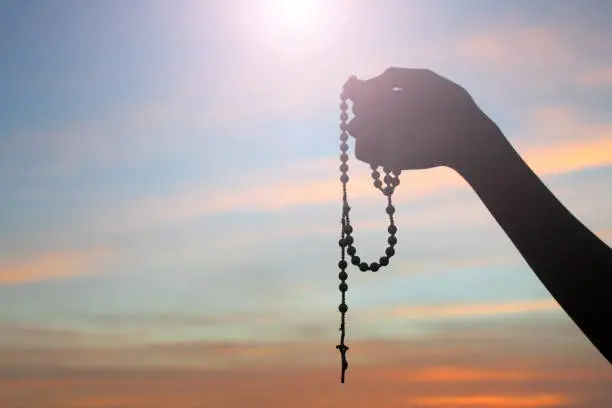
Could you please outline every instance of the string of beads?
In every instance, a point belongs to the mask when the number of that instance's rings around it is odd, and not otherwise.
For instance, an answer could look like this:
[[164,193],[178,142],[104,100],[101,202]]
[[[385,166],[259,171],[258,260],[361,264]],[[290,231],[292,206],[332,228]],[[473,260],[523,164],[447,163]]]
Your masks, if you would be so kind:
[[381,182],[377,165],[371,165],[373,185],[387,197],[387,205],[386,210],[389,220],[389,225],[387,229],[389,236],[387,240],[388,246],[385,251],[385,255],[381,256],[378,261],[369,263],[362,261],[358,255],[353,234],[354,230],[350,222],[350,208],[347,195],[347,185],[349,181],[348,170],[348,163],[349,157],[347,153],[349,149],[348,143],[348,108],[346,88],[357,81],[357,77],[351,77],[345,86],[340,98],[340,130],[340,159],[341,163],[339,168],[341,173],[340,180],[342,184],[342,203],[341,231],[339,243],[341,250],[341,258],[338,264],[340,271],[338,276],[340,280],[339,289],[341,293],[341,302],[338,308],[341,314],[340,330],[341,334],[340,344],[335,347],[341,352],[342,360],[342,373],[341,382],[344,383],[344,377],[348,364],[346,360],[346,352],[349,348],[344,344],[346,323],[345,315],[348,310],[346,302],[346,294],[348,287],[346,281],[348,277],[346,270],[348,266],[347,254],[350,258],[351,264],[359,268],[363,272],[371,271],[376,272],[382,267],[389,265],[390,259],[395,253],[397,227],[394,221],[395,208],[392,202],[392,196],[396,188],[400,183],[399,177],[402,170],[393,170],[383,166],[385,175]]

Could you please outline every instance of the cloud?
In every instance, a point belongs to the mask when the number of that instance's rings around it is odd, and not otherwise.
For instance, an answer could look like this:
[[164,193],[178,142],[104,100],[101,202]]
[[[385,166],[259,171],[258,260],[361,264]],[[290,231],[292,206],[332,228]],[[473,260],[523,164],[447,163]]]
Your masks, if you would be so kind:
[[572,52],[553,29],[541,26],[505,26],[489,29],[480,34],[460,39],[454,53],[460,58],[473,60],[475,66],[480,65],[485,69],[522,70],[545,69],[571,62]]
[[597,232],[597,236],[602,240],[608,244],[608,246],[612,246],[612,228],[608,228]]
[[578,83],[588,86],[608,86],[612,85],[612,67],[608,66],[596,68],[586,70],[578,75]]
[[[567,344],[566,324],[561,324],[563,335],[555,331],[547,331],[551,323],[547,322],[538,330],[549,334],[539,337],[534,335],[536,324],[491,326],[484,332],[472,333],[472,337],[463,338],[460,331],[473,332],[469,325],[442,330],[431,335],[406,341],[350,341],[348,383],[339,385],[339,357],[333,343],[312,341],[258,343],[254,342],[199,342],[156,344],[125,347],[76,349],[72,348],[37,350],[15,347],[0,352],[0,402],[3,406],[46,407],[52,408],[90,406],[105,408],[120,406],[135,408],[163,407],[179,403],[184,407],[221,406],[227,407],[260,406],[331,407],[345,404],[353,407],[390,406],[458,407],[467,406],[516,407],[549,406],[566,401],[566,407],[607,406],[611,403],[608,387],[610,379],[609,365],[584,345]],[[521,334],[528,347],[518,346],[523,341],[507,334],[511,332]],[[210,359],[224,360],[226,364],[212,365]]]
[[427,305],[404,305],[385,310],[378,310],[374,313],[379,316],[384,315],[393,317],[412,318],[434,318],[443,319],[463,317],[489,316],[519,314],[546,311],[560,311],[559,305],[552,299],[540,299],[524,301],[518,301],[498,303],[476,304]]
[[548,379],[553,379],[571,381],[578,379],[591,379],[600,377],[593,372],[541,371],[530,369],[526,367],[509,369],[485,367],[465,367],[453,365],[441,365],[435,366],[419,368],[412,370],[397,370],[397,372],[390,372],[390,376],[395,378],[400,381],[411,382],[437,382],[442,383],[449,382],[454,383],[459,382],[517,382],[540,381]]
[[612,165],[612,128],[609,128],[609,134],[598,139],[562,142],[554,146],[528,149],[523,156],[525,160],[536,173],[542,175],[548,175],[568,173],[574,171],[607,166]]
[[525,160],[534,170],[537,174],[542,176],[562,174],[582,170],[612,165],[612,125],[608,123],[589,122],[581,118],[573,111],[567,108],[551,106],[537,109],[533,111],[529,120],[518,133],[518,137],[516,141],[517,148]]
[[[159,227],[174,227],[186,221],[213,219],[208,217],[253,212],[264,215],[261,221],[250,224],[235,223],[216,230],[210,226],[196,246],[192,231],[181,245],[169,251],[165,242],[143,243],[148,253],[146,262],[194,262],[205,258],[209,261],[224,257],[228,248],[249,247],[261,241],[261,233],[265,231],[268,241],[287,240],[299,237],[337,234],[337,227],[327,222],[330,205],[339,204],[340,184],[336,177],[338,164],[335,159],[319,158],[304,161],[278,169],[264,169],[235,180],[232,185],[213,188],[206,184],[192,183],[184,185],[167,194],[144,198],[92,208],[71,226],[67,225],[52,234],[54,240],[79,236],[101,239],[122,234],[128,236]],[[537,109],[514,143],[529,165],[543,178],[583,170],[612,165],[612,127],[606,123],[586,122],[570,110],[556,107]],[[430,231],[438,226],[447,226],[475,228],[490,225],[494,222],[459,175],[445,167],[425,171],[405,172],[395,198],[399,219],[413,228],[423,227]],[[14,261],[0,265],[0,281],[33,281],[50,276],[62,277],[94,272],[102,259],[94,254],[42,254],[40,259]],[[353,161],[349,191],[352,203],[367,212],[355,218],[355,225],[361,230],[377,230],[384,227],[374,210],[380,208],[383,198],[371,185],[366,165]],[[322,223],[290,223],[297,212],[305,216],[305,211],[314,211]],[[470,255],[454,261],[482,263],[482,259]],[[466,191],[474,200],[457,199],[453,194]],[[209,242],[202,248],[202,240]]]
[[70,348],[125,346],[131,344],[141,342],[146,339],[145,333],[134,328],[122,328],[108,331],[98,330],[86,330],[69,327],[61,327],[50,325],[23,324],[1,323],[0,328],[0,348],[6,350],[14,347],[35,350],[60,350]]
[[[185,187],[171,196],[150,198],[133,204],[135,218],[146,217],[152,222],[164,220],[168,221],[193,217],[212,213],[244,211],[277,211],[299,206],[309,206],[335,202],[339,200],[339,183],[336,179],[323,176],[319,179],[293,181],[291,172],[285,172],[278,181],[271,183],[263,183],[254,180],[265,180],[270,179],[263,174],[256,175],[252,183],[246,183],[230,188],[223,187],[213,190],[206,186],[191,185]],[[612,127],[591,125],[584,123],[572,121],[572,135],[589,135],[578,140],[549,141],[545,144],[538,142],[546,139],[547,135],[555,133],[556,123],[549,123],[544,129],[539,121],[536,126],[542,132],[538,138],[518,141],[519,149],[525,159],[540,177],[550,176],[612,164]],[[402,176],[402,186],[397,190],[396,203],[407,203],[451,188],[466,187],[466,183],[455,173],[447,169],[435,169],[425,172],[404,172]],[[351,198],[355,200],[364,199],[374,199],[378,198],[366,173],[354,171],[349,185]],[[338,174],[336,161],[328,160],[328,174]],[[320,160],[314,162],[319,169],[322,165]],[[308,168],[308,164],[304,163],[302,168]],[[568,121],[574,118],[564,116]],[[563,132],[569,131],[566,127]]]
[[510,395],[484,395],[462,395],[441,397],[437,396],[414,398],[407,399],[409,403],[425,407],[468,407],[472,408],[479,407],[497,408],[508,407],[524,408],[535,407],[561,407],[570,405],[571,400],[561,394]]
[[15,284],[50,279],[93,274],[98,272],[99,268],[105,261],[109,259],[109,252],[105,250],[93,250],[81,252],[70,251],[62,252],[49,252],[34,254],[31,258],[9,259],[0,259],[0,284]]

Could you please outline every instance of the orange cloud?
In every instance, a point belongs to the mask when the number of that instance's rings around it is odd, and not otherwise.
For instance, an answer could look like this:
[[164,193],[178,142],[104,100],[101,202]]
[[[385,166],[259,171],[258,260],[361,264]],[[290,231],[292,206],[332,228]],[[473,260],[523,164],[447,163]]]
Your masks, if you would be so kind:
[[537,148],[533,148],[525,152],[524,159],[537,174],[546,175],[565,173],[573,171],[603,166],[612,165],[612,127],[608,136],[597,139],[578,141],[564,142],[551,146]]
[[569,381],[612,378],[612,376],[603,376],[599,373],[584,371],[586,372],[568,371],[545,371],[537,370],[531,367],[523,368],[487,368],[464,366],[453,366],[444,365],[420,368],[412,370],[398,370],[397,372],[391,371],[389,377],[399,381],[412,382],[477,382],[481,383],[494,382],[529,382],[551,380],[558,380]]
[[[586,345],[568,345],[564,335],[533,336],[526,347],[513,347],[519,340],[502,332],[496,340],[479,332],[474,338],[457,340],[458,330],[448,330],[410,340],[368,340],[351,342],[348,382],[343,386],[339,384],[339,359],[333,343],[307,340],[296,342],[212,342],[172,343],[155,345],[34,349],[17,345],[9,349],[0,349],[0,406],[85,407],[109,408],[119,406],[128,408],[221,406],[230,408],[249,406],[292,406],[298,408],[346,406],[361,408],[374,406],[401,407],[405,406],[446,407],[480,406],[499,407],[555,406],[564,402],[571,408],[573,400],[592,406],[609,406],[612,401],[607,391],[610,378],[609,366],[602,357],[586,353]],[[530,326],[511,326],[506,330],[522,332],[534,331]],[[209,359],[225,359],[225,364],[210,368]],[[534,349],[547,351],[533,354]]]
[[552,407],[567,406],[570,401],[569,399],[560,394],[541,394],[539,395],[479,395],[457,396],[444,396],[424,397],[409,399],[409,403],[420,406],[437,407],[488,407],[492,408],[503,407],[521,408],[540,407]]
[[0,284],[10,284],[37,281],[45,279],[49,279],[92,274],[97,272],[99,267],[108,257],[108,252],[103,250],[93,250],[82,252],[51,252],[36,254],[31,258],[25,259],[0,259]]
[[565,108],[549,107],[536,110],[533,115],[527,128],[522,132],[526,137],[518,142],[518,149],[526,161],[538,175],[553,175],[602,166],[612,165],[612,125],[599,123],[590,123],[580,120],[572,111]]

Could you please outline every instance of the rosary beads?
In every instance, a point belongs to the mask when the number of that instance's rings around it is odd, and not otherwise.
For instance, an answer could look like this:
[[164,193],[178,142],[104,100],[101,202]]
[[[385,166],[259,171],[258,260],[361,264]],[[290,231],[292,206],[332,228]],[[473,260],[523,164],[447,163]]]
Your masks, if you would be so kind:
[[348,266],[347,253],[350,258],[350,263],[363,272],[371,271],[376,272],[382,267],[387,266],[395,253],[396,238],[397,228],[394,221],[395,208],[392,203],[392,196],[399,183],[400,170],[393,170],[386,167],[382,168],[385,174],[383,181],[379,180],[381,175],[376,164],[371,165],[373,183],[375,188],[381,191],[387,198],[386,212],[389,219],[388,234],[389,232],[388,245],[385,251],[385,255],[379,258],[378,262],[367,263],[361,260],[357,253],[353,236],[353,227],[351,226],[349,214],[351,208],[348,203],[347,186],[349,180],[348,171],[348,142],[347,123],[348,117],[347,88],[354,86],[359,80],[355,77],[351,77],[345,85],[340,97],[340,130],[340,159],[341,163],[339,168],[341,173],[340,180],[342,184],[342,201],[341,232],[339,243],[341,250],[341,258],[338,264],[340,271],[338,276],[340,280],[339,289],[341,293],[341,302],[338,309],[341,315],[340,331],[341,333],[340,344],[335,347],[340,351],[342,366],[341,382],[344,383],[345,375],[348,365],[346,354],[349,348],[345,344],[345,316],[348,309],[346,302],[346,292],[348,288],[346,281],[348,277],[346,270]]

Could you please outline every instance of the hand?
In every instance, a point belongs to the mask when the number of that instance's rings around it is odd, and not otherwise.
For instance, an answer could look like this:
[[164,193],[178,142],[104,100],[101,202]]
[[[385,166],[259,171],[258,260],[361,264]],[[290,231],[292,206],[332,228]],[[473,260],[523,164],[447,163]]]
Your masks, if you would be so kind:
[[353,102],[353,112],[356,116],[348,123],[348,133],[356,139],[355,155],[358,159],[365,162],[401,170],[429,168],[439,166],[448,166],[456,169],[462,163],[467,163],[474,159],[474,154],[488,145],[486,138],[496,135],[503,136],[492,121],[481,111],[467,91],[458,85],[428,70],[421,69],[389,68],[381,75],[365,81],[353,79],[348,81],[344,89],[345,96]]

